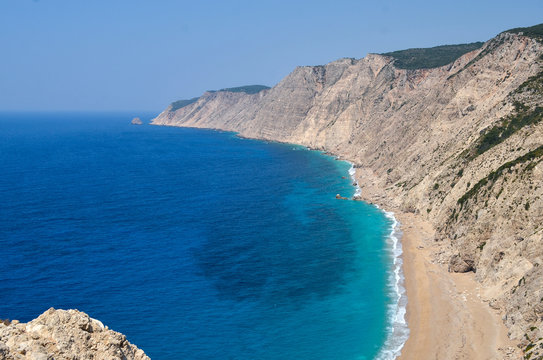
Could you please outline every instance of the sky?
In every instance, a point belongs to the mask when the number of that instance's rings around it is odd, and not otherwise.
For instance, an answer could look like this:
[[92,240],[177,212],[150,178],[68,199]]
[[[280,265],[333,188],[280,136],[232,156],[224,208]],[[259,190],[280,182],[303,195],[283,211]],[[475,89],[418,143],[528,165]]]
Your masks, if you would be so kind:
[[415,47],[427,47],[487,40],[506,29],[543,23],[543,0],[524,1],[480,0],[430,1],[406,0],[356,1],[344,0],[324,1],[278,0],[222,1],[200,0],[0,0],[0,111],[160,111],[173,101],[195,97],[208,90],[253,84],[275,85],[298,65],[319,65],[344,57],[362,58],[368,53],[379,53]]

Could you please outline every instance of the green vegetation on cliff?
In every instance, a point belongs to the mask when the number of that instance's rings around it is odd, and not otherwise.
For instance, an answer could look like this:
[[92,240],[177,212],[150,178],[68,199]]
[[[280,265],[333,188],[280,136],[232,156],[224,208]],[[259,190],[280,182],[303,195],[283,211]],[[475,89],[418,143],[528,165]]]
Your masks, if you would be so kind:
[[[528,92],[535,95],[543,95],[543,70],[537,74],[531,77],[517,88],[514,92],[518,94]],[[543,60],[543,56],[542,54],[541,60]]]
[[[543,146],[539,146],[539,147],[511,161],[505,163],[495,170],[482,179],[469,190],[457,201],[461,209],[467,201],[477,195],[477,194],[482,188],[488,184],[492,186],[497,179],[502,176],[502,175],[506,170],[511,171],[510,169],[516,165],[525,163],[529,161],[535,160],[540,161],[539,158],[543,157]],[[532,170],[535,164],[527,166],[526,170]]]
[[500,123],[486,131],[484,133],[477,142],[473,153],[470,157],[475,157],[485,152],[491,148],[503,142],[509,137],[524,127],[530,125],[539,123],[543,118],[543,107],[537,106],[534,110],[530,110],[523,104],[519,102],[514,102],[515,110],[512,114],[501,119]]
[[224,88],[217,91],[222,92],[235,92],[233,93],[239,92],[243,92],[249,94],[255,94],[261,91],[269,89],[270,87],[262,85],[247,85],[245,86],[228,88]]
[[[493,52],[503,44],[505,40],[503,36],[498,36],[495,38],[490,40],[485,48],[474,58],[455,74],[449,76],[448,80],[459,74],[464,70],[472,65],[485,56]],[[539,24],[531,27],[517,28],[505,31],[500,34],[509,33],[517,34],[521,33],[525,36],[531,37],[543,43],[543,24]],[[543,60],[543,56],[541,59]]]
[[395,59],[394,64],[397,68],[404,69],[423,69],[440,67],[451,63],[463,55],[474,50],[481,48],[484,42],[473,42],[475,43],[452,45],[445,45],[429,48],[416,48],[397,51],[382,54],[380,55],[390,56]]
[[528,27],[522,27],[511,29],[504,32],[510,33],[514,33],[517,34],[522,33],[522,35],[534,38],[538,40],[543,41],[543,24],[539,24],[534,26]]
[[[262,85],[249,85],[245,86],[228,88],[224,88],[219,90],[209,90],[208,92],[212,93],[217,92],[232,92],[236,93],[243,92],[249,94],[255,94],[261,91],[269,89],[270,87]],[[175,111],[198,101],[199,97],[196,97],[191,99],[185,100],[179,100],[171,103],[171,107],[170,111]]]
[[[500,119],[500,121],[491,128],[485,131],[477,141],[473,149],[469,152],[468,159],[472,159],[504,141],[518,131],[527,126],[537,124],[543,120],[543,107],[539,106],[535,106],[535,108],[531,108],[519,100],[513,101],[514,111],[507,116]],[[511,98],[516,98],[520,95],[522,100],[531,99],[528,103],[541,103],[541,98],[543,95],[543,69],[535,75],[530,77],[515,90],[510,93]]]
[[185,100],[179,100],[172,103],[171,102],[171,107],[170,111],[175,111],[179,109],[189,105],[195,102],[200,98],[198,97],[196,97],[191,99]]

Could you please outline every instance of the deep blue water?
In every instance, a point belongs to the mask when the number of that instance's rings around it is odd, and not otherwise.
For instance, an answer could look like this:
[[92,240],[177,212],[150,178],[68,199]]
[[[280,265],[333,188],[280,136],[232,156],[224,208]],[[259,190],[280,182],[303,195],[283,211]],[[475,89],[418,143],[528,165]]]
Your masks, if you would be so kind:
[[334,199],[337,193],[350,197],[355,190],[348,175],[349,164],[297,146],[240,139],[233,134],[191,129],[130,125],[131,114],[4,114],[0,114],[0,235],[0,317],[30,321],[48,308],[77,308],[124,334],[154,359],[372,359],[386,339],[388,292],[387,281],[392,266],[385,239],[390,231],[390,221],[378,209],[365,203]]

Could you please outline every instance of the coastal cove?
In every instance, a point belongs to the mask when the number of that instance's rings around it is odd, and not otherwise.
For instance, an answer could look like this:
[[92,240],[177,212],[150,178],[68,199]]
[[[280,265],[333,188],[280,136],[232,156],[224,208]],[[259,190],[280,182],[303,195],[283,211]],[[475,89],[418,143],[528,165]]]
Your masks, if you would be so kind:
[[[379,209],[383,209],[384,213],[392,222],[392,230],[387,240],[393,262],[388,281],[389,293],[393,300],[388,305],[388,334],[385,344],[375,359],[393,359],[406,360],[410,359],[429,360],[437,358],[444,360],[452,360],[463,358],[474,360],[501,359],[516,359],[521,356],[518,348],[508,336],[508,331],[502,321],[503,312],[491,309],[484,299],[484,293],[472,274],[451,274],[435,254],[442,252],[443,244],[434,242],[435,230],[431,224],[415,213],[407,212],[399,206],[392,195],[380,185],[379,179],[370,169],[357,167],[344,155],[337,155],[330,151],[315,149],[307,149],[350,164],[349,174],[355,187],[353,197]],[[294,145],[274,140],[261,140],[259,141],[306,148],[302,145]],[[250,141],[251,137],[241,137]],[[219,129],[210,129],[214,131],[224,131]]]
[[193,2],[185,1],[18,1],[4,1],[0,7],[4,32],[0,110],[0,360],[543,360],[543,22],[543,1],[372,2],[356,1]]
[[401,351],[400,360],[417,359],[423,360],[440,359],[444,360],[465,359],[481,360],[494,359],[517,359],[521,357],[520,351],[508,336],[508,331],[502,321],[504,313],[490,308],[484,297],[484,289],[476,282],[473,274],[457,274],[448,272],[445,262],[435,255],[444,252],[443,245],[435,241],[435,230],[431,223],[423,219],[420,215],[402,210],[386,190],[379,185],[378,179],[370,169],[357,168],[356,179],[361,188],[361,198],[370,203],[377,204],[381,207],[393,212],[401,224],[403,269],[405,273],[405,284],[408,301],[406,318],[409,328],[409,337]]
[[324,151],[354,163],[362,199],[395,213],[404,232],[406,280],[410,334],[403,353],[406,359],[439,358],[494,359],[543,358],[542,258],[543,176],[542,114],[543,24],[507,30],[484,42],[419,49],[408,49],[389,53],[369,54],[363,58],[342,58],[324,65],[297,67],[272,88],[250,93],[229,89],[205,93],[184,107],[167,106],[151,123],[158,125],[215,129],[238,132],[243,137],[297,144]]
[[49,308],[78,308],[123,334],[154,359],[201,359],[220,356],[231,358],[278,358],[391,359],[406,337],[389,336],[393,318],[404,320],[398,305],[398,289],[402,279],[398,262],[401,248],[392,216],[365,202],[335,199],[336,194],[351,198],[355,192],[351,164],[300,146],[243,139],[231,133],[192,129],[129,125],[129,114],[3,114],[0,121],[4,176],[0,185],[5,210],[1,215],[2,244],[7,260],[0,265],[1,280],[7,290],[0,295],[0,314],[26,322]]

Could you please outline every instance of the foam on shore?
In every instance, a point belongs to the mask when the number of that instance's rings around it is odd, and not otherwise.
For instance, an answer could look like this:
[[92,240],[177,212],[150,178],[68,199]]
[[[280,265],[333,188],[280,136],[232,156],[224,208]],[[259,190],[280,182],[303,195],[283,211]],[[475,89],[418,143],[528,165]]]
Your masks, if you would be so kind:
[[391,255],[393,259],[393,271],[389,276],[388,288],[391,299],[388,308],[388,316],[389,322],[387,338],[384,345],[376,359],[381,360],[392,360],[397,358],[400,354],[403,347],[409,336],[409,329],[405,318],[407,302],[406,290],[404,285],[405,279],[403,272],[402,250],[400,224],[394,217],[394,213],[390,212],[384,211],[386,217],[392,220],[391,231],[387,239]]
[[351,167],[348,172],[349,172],[349,176],[350,175],[356,190],[355,189],[354,197],[359,197],[361,194],[361,189],[359,186],[358,182],[355,177],[356,171],[353,164],[349,162],[351,166]]
[[[387,241],[393,264],[393,271],[389,273],[388,284],[388,291],[391,298],[387,311],[388,324],[387,329],[387,338],[384,344],[376,358],[378,360],[392,360],[397,358],[400,354],[403,347],[409,336],[409,330],[405,316],[406,314],[407,300],[406,290],[404,285],[405,279],[403,272],[403,268],[401,236],[400,224],[394,216],[394,212],[389,212],[382,210],[387,218],[391,220],[391,226]],[[354,195],[355,198],[361,196],[361,189],[355,177],[356,170],[354,164],[350,163],[351,167],[349,173],[356,189]]]

